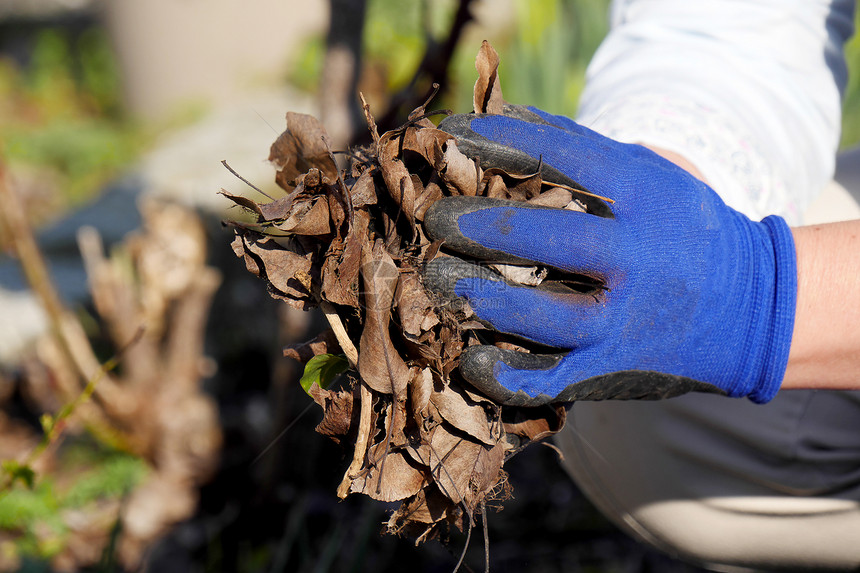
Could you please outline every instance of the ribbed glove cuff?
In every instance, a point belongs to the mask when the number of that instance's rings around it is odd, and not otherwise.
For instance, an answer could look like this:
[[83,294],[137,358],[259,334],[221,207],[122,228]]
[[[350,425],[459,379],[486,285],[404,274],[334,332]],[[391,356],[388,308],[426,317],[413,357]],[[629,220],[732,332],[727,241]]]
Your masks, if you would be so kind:
[[779,216],[768,216],[761,223],[770,235],[773,245],[774,267],[774,286],[770,303],[770,331],[764,351],[760,377],[755,390],[749,396],[751,400],[757,403],[766,403],[775,396],[780,387],[786,371],[794,326],[797,294],[797,267],[795,247],[792,233],[786,222]]

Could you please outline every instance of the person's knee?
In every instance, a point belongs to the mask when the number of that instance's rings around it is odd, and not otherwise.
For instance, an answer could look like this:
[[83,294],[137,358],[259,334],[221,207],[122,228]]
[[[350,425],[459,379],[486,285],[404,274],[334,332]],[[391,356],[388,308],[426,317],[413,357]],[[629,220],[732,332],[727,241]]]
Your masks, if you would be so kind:
[[824,499],[748,498],[739,497],[698,500],[677,500],[663,501],[639,508],[622,519],[634,535],[664,552],[690,562],[713,567],[735,567],[755,569],[773,569],[814,568],[818,570],[853,570],[860,567],[860,546],[856,541],[856,531],[860,530],[860,504],[850,500]]

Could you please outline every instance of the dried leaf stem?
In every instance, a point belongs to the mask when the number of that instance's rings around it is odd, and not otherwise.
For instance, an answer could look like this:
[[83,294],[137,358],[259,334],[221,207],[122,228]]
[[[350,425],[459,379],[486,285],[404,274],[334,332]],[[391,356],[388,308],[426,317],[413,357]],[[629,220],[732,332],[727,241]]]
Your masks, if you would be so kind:
[[319,305],[325,316],[336,338],[352,367],[358,369],[358,351],[348,335],[344,326],[333,305],[326,300],[320,300]]
[[[352,461],[346,471],[342,480],[337,489],[337,496],[343,500],[348,494],[354,478],[362,468],[367,451],[372,412],[372,395],[366,384],[362,381],[358,381],[360,396],[360,405],[359,432],[357,438]],[[348,335],[344,326],[333,305],[325,300],[320,300],[320,307],[329,323],[336,338],[348,360],[353,368],[358,369],[358,351]]]

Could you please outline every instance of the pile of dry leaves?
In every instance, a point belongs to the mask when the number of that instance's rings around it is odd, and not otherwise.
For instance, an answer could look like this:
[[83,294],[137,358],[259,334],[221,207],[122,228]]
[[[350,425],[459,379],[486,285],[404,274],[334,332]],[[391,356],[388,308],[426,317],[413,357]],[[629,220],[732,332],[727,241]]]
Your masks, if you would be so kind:
[[[428,540],[448,524],[469,528],[490,501],[500,501],[509,495],[503,464],[518,450],[560,430],[565,420],[564,407],[521,408],[503,407],[472,391],[459,375],[458,359],[465,346],[488,340],[509,348],[514,345],[467,315],[469,311],[436,301],[423,287],[420,269],[432,258],[443,255],[444,246],[428,239],[421,224],[429,205],[446,195],[485,195],[579,209],[574,191],[543,182],[539,174],[510,174],[498,169],[483,169],[459,150],[453,137],[433,126],[424,105],[413,112],[403,127],[379,135],[366,105],[365,110],[374,143],[368,148],[351,150],[349,166],[339,173],[321,125],[311,116],[287,113],[287,129],[272,146],[269,159],[278,167],[276,182],[287,194],[266,204],[224,192],[226,196],[255,215],[254,223],[231,222],[236,235],[232,248],[252,272],[267,281],[270,294],[301,310],[321,306],[333,328],[309,343],[285,350],[286,355],[304,361],[330,358],[345,365],[345,361],[332,355],[345,354],[350,368],[340,389],[327,389],[314,382],[308,391],[325,412],[317,431],[355,451],[337,493],[340,497],[359,492],[381,501],[403,501],[386,526],[389,531]],[[475,87],[475,112],[501,113],[504,104],[497,79],[498,55],[485,41],[475,62],[480,76]]]

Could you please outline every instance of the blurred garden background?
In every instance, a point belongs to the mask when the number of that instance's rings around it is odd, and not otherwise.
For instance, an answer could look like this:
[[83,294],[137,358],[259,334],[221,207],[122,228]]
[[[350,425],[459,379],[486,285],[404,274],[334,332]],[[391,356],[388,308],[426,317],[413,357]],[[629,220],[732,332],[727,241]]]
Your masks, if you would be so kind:
[[[607,0],[264,0],[240,5],[232,0],[154,0],[136,3],[89,0],[4,0],[0,5],[0,249],[0,571],[289,571],[322,573],[332,571],[452,571],[466,542],[463,533],[415,547],[410,540],[379,536],[390,507],[358,496],[339,502],[334,492],[349,461],[338,447],[312,431],[320,416],[297,382],[302,368],[282,355],[282,346],[309,338],[323,326],[319,316],[292,311],[271,299],[230,250],[231,233],[221,228],[220,220],[238,216],[216,192],[254,193],[220,164],[222,160],[264,191],[274,189],[274,170],[265,160],[289,110],[319,115],[341,149],[365,136],[354,93],[361,89],[378,120],[396,127],[426,97],[434,80],[442,85],[431,109],[471,110],[475,55],[482,39],[489,39],[501,56],[500,78],[506,99],[573,117],[588,61],[608,28]],[[531,447],[506,465],[515,497],[488,519],[491,571],[699,571],[635,543],[603,518],[566,477],[550,447]],[[851,75],[845,101],[843,146],[860,142],[860,39],[848,46]],[[476,530],[465,558],[464,570],[484,570],[484,543]]]

